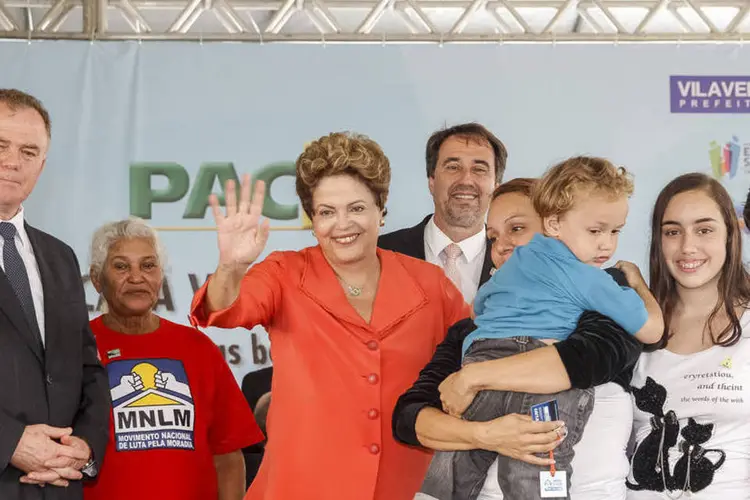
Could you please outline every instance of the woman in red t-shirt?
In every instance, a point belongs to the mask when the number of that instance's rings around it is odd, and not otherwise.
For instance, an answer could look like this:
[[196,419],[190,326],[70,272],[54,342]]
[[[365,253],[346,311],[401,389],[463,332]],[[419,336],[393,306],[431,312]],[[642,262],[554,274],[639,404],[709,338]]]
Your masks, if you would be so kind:
[[96,339],[100,358],[107,370],[112,403],[109,443],[97,479],[85,485],[85,500],[172,500],[241,499],[245,490],[244,458],[240,449],[261,442],[264,438],[242,393],[217,346],[200,331],[159,317],[153,313],[163,282],[162,253],[155,231],[137,218],[105,224],[95,232],[92,243],[90,275],[93,285],[103,298],[106,312],[90,322]]

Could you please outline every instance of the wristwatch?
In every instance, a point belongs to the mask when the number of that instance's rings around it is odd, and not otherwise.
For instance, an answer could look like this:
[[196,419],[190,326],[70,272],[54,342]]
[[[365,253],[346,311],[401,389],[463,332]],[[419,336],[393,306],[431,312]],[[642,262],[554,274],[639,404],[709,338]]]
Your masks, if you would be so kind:
[[98,473],[98,468],[96,462],[92,456],[89,460],[83,467],[81,470],[81,472],[85,478],[92,479],[96,477]]

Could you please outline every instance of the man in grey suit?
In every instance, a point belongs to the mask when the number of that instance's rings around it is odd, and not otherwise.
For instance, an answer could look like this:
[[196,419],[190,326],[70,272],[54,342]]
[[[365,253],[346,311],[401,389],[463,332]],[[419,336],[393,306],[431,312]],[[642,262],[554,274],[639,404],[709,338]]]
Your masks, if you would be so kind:
[[94,339],[90,329],[79,265],[73,250],[66,244],[26,223],[22,204],[32,191],[45,164],[51,133],[48,113],[36,98],[16,90],[0,88],[0,382],[0,500],[79,500],[83,498],[82,480],[95,476],[104,454],[109,428],[109,393],[106,373],[99,362]]

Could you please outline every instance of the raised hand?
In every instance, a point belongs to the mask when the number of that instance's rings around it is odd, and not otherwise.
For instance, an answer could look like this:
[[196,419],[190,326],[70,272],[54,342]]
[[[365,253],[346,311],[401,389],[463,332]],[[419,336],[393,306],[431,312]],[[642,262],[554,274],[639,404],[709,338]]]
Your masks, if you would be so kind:
[[267,242],[269,233],[269,223],[267,219],[260,221],[265,191],[265,183],[257,180],[252,201],[250,194],[251,180],[249,175],[243,175],[241,184],[239,205],[237,202],[235,182],[231,180],[227,181],[225,187],[226,213],[222,213],[217,196],[213,194],[209,196],[209,201],[217,227],[219,254],[219,267],[246,268],[254,262],[262,252]]

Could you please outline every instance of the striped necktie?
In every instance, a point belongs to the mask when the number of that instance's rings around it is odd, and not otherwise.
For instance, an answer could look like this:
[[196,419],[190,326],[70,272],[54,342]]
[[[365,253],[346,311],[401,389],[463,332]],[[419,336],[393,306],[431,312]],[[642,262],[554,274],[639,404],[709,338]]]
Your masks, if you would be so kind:
[[41,343],[41,337],[38,324],[27,271],[21,256],[18,251],[16,244],[15,237],[17,232],[15,227],[12,223],[4,222],[0,222],[0,235],[4,239],[3,252],[3,261],[5,273],[19,301],[30,327],[35,337],[35,341]]

